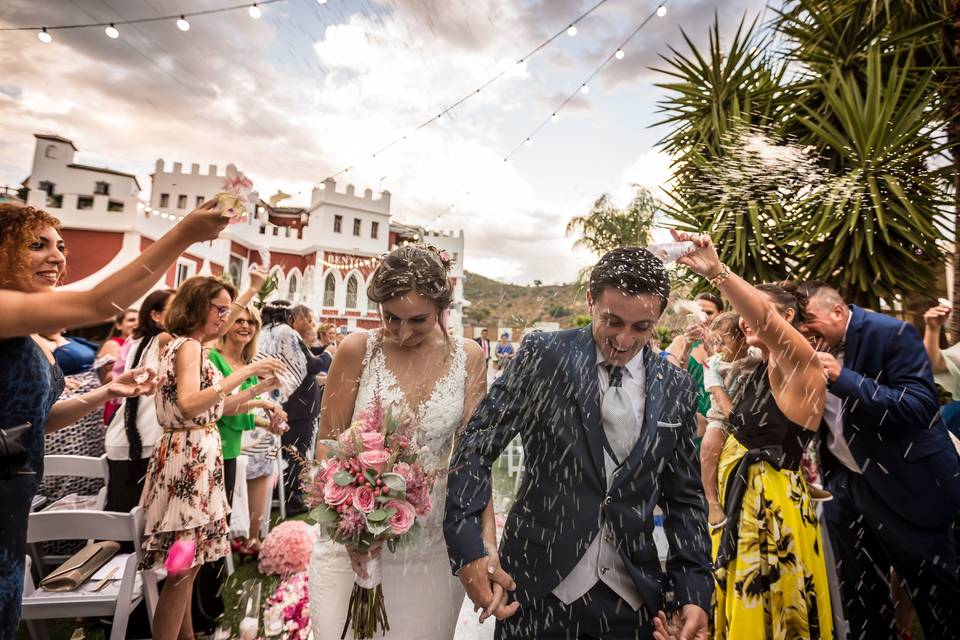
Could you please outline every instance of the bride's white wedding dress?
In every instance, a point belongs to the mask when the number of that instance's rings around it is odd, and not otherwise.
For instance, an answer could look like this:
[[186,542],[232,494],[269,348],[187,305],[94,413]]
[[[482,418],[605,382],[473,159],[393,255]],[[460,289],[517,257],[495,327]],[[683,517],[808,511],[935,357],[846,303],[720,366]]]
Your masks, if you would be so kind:
[[[422,522],[423,526],[415,543],[402,546],[395,554],[384,548],[381,558],[382,587],[390,630],[385,636],[390,640],[449,640],[453,637],[465,593],[458,579],[452,575],[442,531],[446,483],[445,474],[437,479],[432,495],[433,510]],[[417,406],[409,404],[394,375],[387,366],[377,331],[370,331],[353,416],[366,409],[379,397],[384,408],[409,411],[418,425],[417,442],[428,450],[420,452],[420,460],[426,469],[447,468],[454,437],[462,422],[466,382],[466,354],[463,338],[452,338],[453,347],[448,373],[438,380],[429,398]],[[313,635],[316,640],[340,640],[355,576],[344,547],[332,541],[316,526],[317,535],[310,566],[309,596]]]

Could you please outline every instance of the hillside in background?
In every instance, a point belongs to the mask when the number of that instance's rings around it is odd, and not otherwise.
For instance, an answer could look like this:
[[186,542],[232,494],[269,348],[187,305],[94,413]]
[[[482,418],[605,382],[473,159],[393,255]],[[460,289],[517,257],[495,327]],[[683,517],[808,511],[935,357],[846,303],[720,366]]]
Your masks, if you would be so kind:
[[576,315],[588,314],[585,299],[585,288],[578,284],[527,286],[502,283],[475,273],[465,272],[464,297],[472,303],[466,310],[464,325],[498,327],[528,327],[538,322],[558,322],[562,328],[573,326]]

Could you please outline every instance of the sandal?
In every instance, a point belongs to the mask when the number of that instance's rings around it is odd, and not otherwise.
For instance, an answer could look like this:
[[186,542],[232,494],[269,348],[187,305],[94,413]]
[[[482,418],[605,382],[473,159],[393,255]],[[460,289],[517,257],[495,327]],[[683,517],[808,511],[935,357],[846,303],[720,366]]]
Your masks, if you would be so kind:
[[242,559],[258,559],[261,547],[261,546],[259,541],[250,541],[238,550],[238,553]]

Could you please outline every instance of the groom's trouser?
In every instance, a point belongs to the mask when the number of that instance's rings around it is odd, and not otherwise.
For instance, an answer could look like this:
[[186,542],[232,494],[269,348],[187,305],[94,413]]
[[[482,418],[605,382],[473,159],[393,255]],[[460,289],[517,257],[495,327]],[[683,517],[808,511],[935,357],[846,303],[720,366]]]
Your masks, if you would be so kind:
[[600,582],[581,598],[567,606],[552,594],[521,607],[515,616],[497,623],[495,640],[576,640],[651,640],[653,627],[649,615],[643,606],[636,612],[604,583]]
[[843,603],[850,629],[850,640],[884,640],[894,637],[894,609],[889,582],[890,568],[894,567],[905,582],[927,640],[943,640],[957,638],[960,633],[960,582],[957,575],[956,549],[950,525],[932,528],[922,527],[906,520],[887,506],[873,491],[863,476],[849,471],[837,463],[825,477],[826,487],[835,497],[824,504],[824,513],[838,567]]

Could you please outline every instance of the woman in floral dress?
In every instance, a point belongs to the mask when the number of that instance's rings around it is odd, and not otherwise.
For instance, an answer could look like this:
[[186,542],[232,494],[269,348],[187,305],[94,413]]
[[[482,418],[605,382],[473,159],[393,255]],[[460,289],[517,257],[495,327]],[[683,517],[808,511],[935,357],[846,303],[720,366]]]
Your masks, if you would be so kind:
[[[216,422],[221,416],[247,413],[257,393],[276,388],[275,374],[281,366],[276,360],[266,360],[241,367],[225,378],[210,362],[201,345],[218,336],[230,310],[235,290],[229,285],[212,277],[198,276],[184,282],[171,302],[165,318],[166,329],[175,337],[164,349],[159,358],[158,391],[156,395],[157,418],[163,432],[155,447],[148,469],[141,505],[146,513],[143,568],[150,569],[162,566],[173,543],[180,539],[195,543],[194,560],[187,570],[165,581],[154,618],[153,637],[159,640],[194,637],[189,606],[194,579],[201,565],[224,557],[229,553],[227,516],[229,512],[225,490],[221,441]],[[244,391],[226,396],[251,375],[268,379]]]

